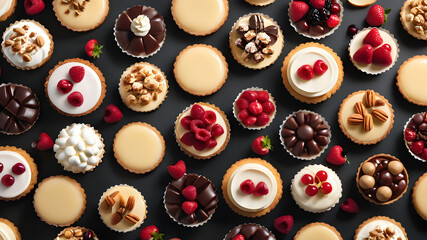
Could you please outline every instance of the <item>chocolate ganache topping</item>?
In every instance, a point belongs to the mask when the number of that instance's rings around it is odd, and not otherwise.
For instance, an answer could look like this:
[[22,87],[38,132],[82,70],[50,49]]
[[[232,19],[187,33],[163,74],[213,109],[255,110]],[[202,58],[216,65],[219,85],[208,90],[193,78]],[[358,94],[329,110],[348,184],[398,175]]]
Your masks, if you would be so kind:
[[31,128],[34,124],[38,118],[39,114],[39,102],[35,95],[29,88],[22,86],[14,84],[4,84],[0,86],[0,132],[11,134],[19,134],[24,132]]
[[257,224],[249,223],[251,224],[245,224],[237,226],[234,228],[226,235],[225,240],[231,240],[236,236],[240,234],[242,234],[243,235],[245,240],[276,240],[275,236],[267,229],[264,227]]
[[[144,56],[149,55],[153,53],[160,48],[165,38],[165,32],[166,28],[163,17],[153,8],[145,6],[135,6],[128,9],[122,13],[119,17],[116,22],[115,29],[115,34],[116,40],[120,47],[124,50],[133,55],[138,56]],[[141,15],[145,15],[149,20],[149,25],[150,23],[148,34],[141,36],[137,36],[131,29],[132,21]]]
[[258,14],[252,14],[249,19],[249,23],[240,23],[237,27],[236,31],[242,36],[235,41],[235,45],[240,48],[244,50],[243,55],[243,59],[247,61],[251,59],[251,58],[257,62],[261,62],[265,59],[265,55],[271,55],[275,52],[272,46],[275,44],[279,35],[278,27],[274,25],[264,27],[264,21],[262,16]]

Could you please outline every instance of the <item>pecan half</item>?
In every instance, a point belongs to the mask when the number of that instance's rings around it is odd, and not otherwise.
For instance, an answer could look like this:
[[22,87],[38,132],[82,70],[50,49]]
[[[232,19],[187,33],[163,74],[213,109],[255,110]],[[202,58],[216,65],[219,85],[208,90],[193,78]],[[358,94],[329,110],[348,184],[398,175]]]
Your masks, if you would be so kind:
[[125,201],[123,196],[120,194],[118,194],[120,206],[124,208],[125,207],[126,207]]
[[117,211],[117,213],[121,214],[119,215],[124,215],[126,211],[127,210],[123,207],[120,207]]
[[367,90],[363,98],[364,102],[366,107],[370,108],[374,106],[375,102],[375,92],[372,90]]
[[378,99],[375,101],[375,105],[376,107],[380,106],[384,106],[385,104],[385,103],[382,99]]
[[363,119],[363,127],[366,132],[367,130],[367,132],[372,130],[373,128],[373,119],[371,114],[366,114]]
[[359,125],[363,123],[364,121],[364,117],[360,114],[352,114],[347,120],[349,125]]
[[140,221],[140,218],[137,216],[133,214],[129,214],[125,216],[125,219],[132,224],[135,224]]
[[113,198],[119,194],[119,191],[114,191],[116,192],[111,193],[109,196]]
[[135,205],[135,198],[132,194],[131,196],[129,196],[127,201],[126,208],[128,211],[132,211]]
[[105,199],[106,204],[110,207],[110,208],[114,206],[115,202],[114,198],[110,196],[107,196]]
[[374,109],[372,112],[372,116],[376,118],[380,121],[383,122],[387,121],[388,117],[387,113],[385,111],[378,109]]
[[122,219],[123,217],[117,212],[115,213],[114,213],[111,219],[111,224],[114,225],[118,224]]
[[354,108],[355,112],[363,116],[366,114],[366,109],[363,103],[361,102],[357,102],[354,106]]

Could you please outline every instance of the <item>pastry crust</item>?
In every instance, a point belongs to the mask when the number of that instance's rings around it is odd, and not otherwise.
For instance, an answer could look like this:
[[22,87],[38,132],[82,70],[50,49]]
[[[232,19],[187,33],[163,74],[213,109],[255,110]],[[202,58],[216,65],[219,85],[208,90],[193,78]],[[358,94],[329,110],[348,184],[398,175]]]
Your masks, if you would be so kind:
[[[282,196],[283,191],[282,180],[279,173],[277,171],[271,164],[266,161],[259,158],[247,158],[238,161],[231,166],[227,171],[223,178],[222,185],[222,191],[226,202],[231,209],[238,214],[247,217],[253,218],[262,216],[268,213],[275,208]],[[264,209],[260,211],[256,212],[246,212],[238,208],[233,204],[229,198],[229,195],[227,190],[227,186],[231,176],[235,170],[244,165],[249,163],[254,163],[259,164],[269,169],[274,176],[276,180],[277,184],[277,191],[276,196],[274,200],[271,205]]]
[[[315,104],[326,100],[332,96],[340,87],[342,83],[344,75],[343,66],[342,60],[340,58],[332,49],[322,44],[312,42],[308,42],[300,45],[293,49],[285,58],[281,69],[283,82],[286,88],[291,95],[299,101],[311,104]],[[290,84],[287,74],[287,70],[289,62],[295,54],[303,49],[309,47],[317,47],[327,51],[334,59],[336,61],[338,68],[338,78],[336,83],[334,87],[328,92],[321,96],[312,98],[304,96],[295,91]]]
[[[45,94],[48,99],[49,99],[50,105],[60,113],[64,115],[74,117],[78,117],[89,114],[90,113],[94,111],[100,106],[103,101],[105,97],[106,92],[106,88],[105,79],[101,71],[95,65],[88,61],[78,58],[74,58],[70,59],[67,59],[63,61],[60,61],[54,68],[49,71],[49,75],[46,77],[46,81],[44,85],[45,87]],[[78,114],[72,114],[66,113],[61,110],[54,105],[50,98],[48,94],[48,86],[49,80],[51,76],[56,69],[64,64],[68,63],[72,63],[70,62],[78,62],[85,65],[95,71],[101,83],[101,94],[97,103],[92,108],[85,112]]]
[[16,197],[12,198],[1,198],[0,196],[0,200],[7,201],[12,201],[17,200],[31,192],[37,182],[37,178],[38,174],[37,166],[35,163],[33,158],[24,150],[20,148],[17,148],[13,146],[0,146],[0,151],[11,151],[17,153],[23,157],[27,162],[30,167],[31,175],[31,179],[29,184],[26,190],[22,193]]
[[314,222],[309,224],[308,224],[301,228],[296,234],[293,239],[296,240],[297,240],[300,234],[306,230],[314,226],[319,225],[329,229],[330,230],[338,236],[340,240],[344,240],[343,239],[340,233],[336,228],[328,224],[321,222]]
[[17,227],[10,221],[6,219],[2,218],[0,218],[0,222],[5,224],[9,226],[13,231],[15,234],[15,236],[17,240],[21,240],[21,235]]
[[415,30],[413,29],[409,29],[407,25],[404,23],[406,23],[405,16],[404,16],[406,11],[405,10],[408,6],[410,4],[411,0],[406,0],[403,5],[400,12],[400,20],[404,29],[405,30],[412,36],[417,39],[422,40],[427,40],[427,35],[424,35],[424,37],[420,36],[422,35],[417,34]]
[[8,11],[1,16],[0,17],[0,22],[6,21],[14,12],[16,7],[17,1],[18,0],[12,0],[12,3]]
[[[406,64],[412,61],[412,60],[421,59],[427,59],[427,56],[425,55],[419,55],[408,59],[399,67],[396,78],[397,79],[396,84],[400,92],[405,99],[410,102],[417,105],[422,106],[427,106],[427,102],[424,102],[418,101],[412,98],[403,92],[400,82],[405,80],[400,78],[401,73],[403,70]],[[425,39],[426,41],[427,39],[427,38]]]
[[412,189],[412,203],[416,211],[419,215],[422,218],[427,221],[427,216],[426,214],[421,212],[420,209],[417,208],[415,202],[416,202],[415,198],[415,194],[417,190],[418,185],[421,184],[422,181],[426,181],[427,177],[427,172],[426,172],[417,180],[413,188]]
[[358,228],[356,229],[355,234],[353,239],[356,240],[359,233],[364,226],[369,223],[378,220],[382,220],[387,221],[392,223],[401,229],[405,236],[405,237],[406,238],[401,240],[406,240],[408,239],[407,234],[405,230],[399,222],[395,221],[395,220],[388,217],[382,216],[376,216],[371,218],[370,218],[366,220],[361,224],[360,224]]
[[244,0],[248,3],[255,6],[266,6],[275,2],[275,0]]

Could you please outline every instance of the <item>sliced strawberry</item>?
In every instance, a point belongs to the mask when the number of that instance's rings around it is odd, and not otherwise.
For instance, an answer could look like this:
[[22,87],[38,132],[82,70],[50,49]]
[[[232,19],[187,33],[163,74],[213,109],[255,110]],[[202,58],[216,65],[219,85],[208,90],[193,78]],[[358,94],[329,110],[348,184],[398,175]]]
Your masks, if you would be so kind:
[[364,44],[353,56],[353,60],[358,63],[365,64],[370,64],[372,63],[373,53],[373,49],[371,45],[367,44]]
[[391,54],[391,46],[388,44],[383,44],[382,46],[376,49],[373,53],[372,63],[378,65],[387,67],[385,66],[387,66],[391,65],[393,61]]
[[380,46],[383,42],[383,38],[382,38],[378,29],[379,28],[373,28],[365,37],[363,40],[363,44],[368,44],[372,46],[374,48]]
[[305,16],[309,9],[309,7],[305,2],[301,1],[293,1],[291,4],[290,8],[291,14],[291,20],[294,22],[296,22],[303,18]]

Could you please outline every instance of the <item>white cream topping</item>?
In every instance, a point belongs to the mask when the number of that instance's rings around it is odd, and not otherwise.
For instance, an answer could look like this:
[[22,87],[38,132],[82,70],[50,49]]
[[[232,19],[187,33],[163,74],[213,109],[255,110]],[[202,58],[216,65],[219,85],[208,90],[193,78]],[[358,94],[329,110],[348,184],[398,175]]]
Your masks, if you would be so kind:
[[[321,48],[315,47],[309,47],[303,49],[295,54],[293,56],[289,62],[287,70],[287,74],[290,84],[295,91],[304,96],[309,97],[316,97],[321,96],[325,94],[331,90],[335,85],[338,79],[338,66],[334,58],[325,50]],[[300,78],[297,74],[297,70],[302,66],[307,64],[313,66],[317,60],[322,60],[328,65],[328,69],[322,76],[315,75],[313,79],[307,81]]]
[[4,15],[5,13],[9,11],[12,4],[12,1],[14,0],[3,0],[1,1],[0,2],[0,17]]
[[0,240],[15,240],[17,239],[15,234],[12,228],[8,225],[2,222],[0,222]]
[[[12,63],[19,67],[25,68],[26,67],[32,67],[38,65],[44,61],[49,55],[51,48],[51,41],[49,36],[45,30],[37,24],[31,21],[21,20],[21,21],[10,27],[4,32],[2,46],[4,54]],[[42,36],[44,40],[44,45],[41,47],[37,47],[32,51],[26,54],[30,55],[32,60],[28,62],[25,62],[20,54],[13,52],[11,47],[5,47],[4,42],[9,39],[10,35],[14,33],[13,28],[22,28],[25,24],[29,28],[23,38],[26,39],[30,39],[30,41],[25,41],[21,46],[22,49],[26,49],[26,47],[32,45],[35,40],[36,36]],[[33,32],[36,34],[35,37],[30,38],[29,35]]]
[[[227,190],[231,200],[235,206],[242,210],[250,212],[257,212],[262,210],[266,208],[272,204],[276,196],[277,192],[277,184],[276,180],[274,176],[269,169],[262,165],[254,163],[249,163],[242,166],[235,170],[228,181]],[[264,182],[267,186],[269,190],[268,194],[263,196],[256,196],[253,194],[247,194],[243,193],[240,189],[240,184],[248,179],[253,181],[255,186],[260,182]]]
[[84,172],[93,169],[99,163],[104,152],[102,140],[92,127],[90,127],[84,124],[77,124],[75,123],[62,129],[58,137],[55,141],[55,144],[53,149],[55,152],[55,156],[60,164],[63,166],[65,170],[75,172]]
[[142,14],[132,20],[131,25],[131,31],[137,36],[141,37],[146,36],[149,32],[151,28],[150,20],[146,15]]
[[[10,151],[0,151],[0,161],[3,165],[3,170],[0,174],[0,180],[4,175],[9,174],[14,177],[15,181],[12,186],[7,187],[0,183],[0,197],[5,198],[14,198],[18,196],[24,192],[28,187],[30,183],[31,179],[31,169],[28,163],[25,158],[16,152]],[[17,175],[12,172],[12,168],[16,163],[20,163],[24,165],[26,171],[20,175]]]
[[[327,211],[334,206],[338,202],[342,195],[342,186],[341,181],[337,175],[334,171],[322,165],[309,165],[304,168],[297,173],[294,177],[292,181],[291,188],[291,193],[294,199],[299,206],[303,209],[307,211],[316,213],[321,212]],[[302,183],[301,179],[303,175],[308,174],[312,175],[314,180],[316,173],[321,170],[325,171],[328,175],[327,181],[332,185],[332,193],[327,194],[322,193],[320,189],[318,193],[314,196],[310,197],[305,192],[307,186]]]
[[[55,69],[55,70],[51,75],[47,86],[47,90],[48,96],[53,105],[54,105],[60,110],[68,114],[80,114],[85,112],[93,108],[98,102],[102,92],[101,81],[96,72],[90,67],[86,65],[79,62],[70,62],[62,65]],[[80,66],[84,67],[85,71],[84,77],[82,81],[78,83],[73,83],[73,87],[71,91],[67,94],[63,94],[57,90],[57,85],[59,81],[63,79],[67,79],[71,81],[69,74],[69,69],[74,66]],[[67,98],[69,94],[76,91],[80,92],[83,96],[84,100],[82,105],[78,107],[74,107],[68,102]]]
[[397,226],[393,223],[385,220],[374,220],[374,221],[367,223],[369,224],[364,225],[355,239],[356,240],[363,240],[369,236],[369,232],[373,230],[378,227],[382,230],[384,230],[388,227],[390,227],[394,229],[396,233],[394,235],[390,240],[396,240],[400,238],[402,239],[400,240],[405,240],[407,239],[401,228]]

